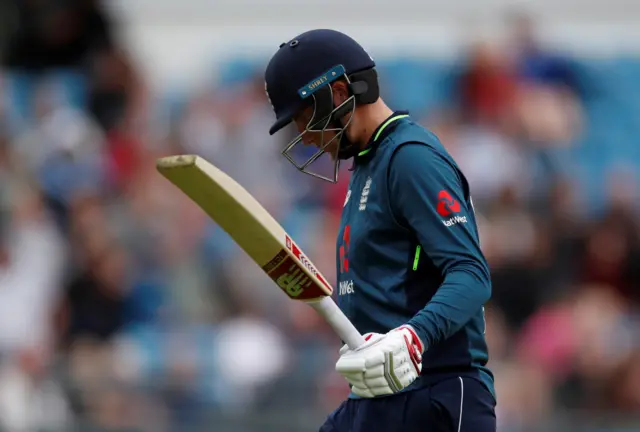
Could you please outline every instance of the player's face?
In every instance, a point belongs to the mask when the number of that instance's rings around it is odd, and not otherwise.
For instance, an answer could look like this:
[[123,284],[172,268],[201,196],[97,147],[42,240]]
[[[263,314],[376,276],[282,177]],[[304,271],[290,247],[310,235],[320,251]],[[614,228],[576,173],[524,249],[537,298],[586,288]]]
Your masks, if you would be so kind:
[[[303,134],[302,140],[305,145],[313,145],[320,148],[326,143],[335,137],[336,132],[330,131],[321,132],[317,131],[309,131]],[[293,120],[299,133],[302,133],[306,131],[308,127],[312,126],[309,123],[313,115],[314,109],[312,106],[307,108],[294,117]],[[324,148],[324,151],[328,153],[335,154],[337,150],[338,140],[336,140]]]

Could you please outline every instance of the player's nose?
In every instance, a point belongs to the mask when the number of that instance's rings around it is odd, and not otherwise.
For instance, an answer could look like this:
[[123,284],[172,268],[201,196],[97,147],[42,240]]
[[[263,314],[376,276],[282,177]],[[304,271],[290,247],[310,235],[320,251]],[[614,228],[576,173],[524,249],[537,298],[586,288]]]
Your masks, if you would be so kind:
[[311,136],[310,134],[306,134],[302,137],[302,141],[305,146],[307,146],[311,145],[316,146],[318,145],[314,136]]

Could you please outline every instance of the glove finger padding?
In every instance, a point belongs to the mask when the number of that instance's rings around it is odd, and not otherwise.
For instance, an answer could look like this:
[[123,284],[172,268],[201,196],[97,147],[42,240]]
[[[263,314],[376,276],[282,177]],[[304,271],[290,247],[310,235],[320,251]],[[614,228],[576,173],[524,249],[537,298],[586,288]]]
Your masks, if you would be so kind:
[[367,369],[364,373],[364,378],[368,380],[384,377],[384,373],[385,369],[384,364],[379,364],[375,366]]
[[[370,368],[374,368],[385,363],[384,352],[379,350],[371,350],[369,345],[357,350],[349,350],[341,355],[341,356],[336,364],[336,371],[344,375],[356,372],[364,372]],[[382,338],[382,334],[377,339],[373,338],[369,340],[366,344],[374,344]]]
[[355,386],[351,388],[351,391],[358,396],[365,398],[372,398],[376,395],[368,389],[367,388],[359,387]]
[[356,385],[360,387],[365,387],[371,389],[375,388],[382,387],[389,389],[390,388],[386,377],[382,376],[374,378],[369,378],[358,383]]
[[356,376],[359,374],[361,375],[367,370],[366,365],[366,358],[359,356],[350,356],[348,353],[341,356],[335,366],[336,371],[346,377],[352,375]]
[[382,386],[370,387],[354,386],[350,389],[353,393],[361,397],[370,398],[380,396],[385,396],[389,395],[394,394],[386,384]]

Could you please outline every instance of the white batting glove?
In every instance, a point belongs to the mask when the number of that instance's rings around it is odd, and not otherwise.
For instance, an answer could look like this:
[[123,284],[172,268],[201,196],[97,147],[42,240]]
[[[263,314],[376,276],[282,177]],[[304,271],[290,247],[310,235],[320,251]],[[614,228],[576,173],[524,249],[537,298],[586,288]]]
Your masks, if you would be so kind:
[[364,335],[366,341],[364,345],[355,350],[351,350],[344,346],[340,351],[341,356],[336,364],[336,370],[345,377],[352,386],[351,391],[360,397],[371,398],[377,396],[394,394],[405,388],[418,378],[422,369],[422,355],[424,346],[411,326],[402,326],[385,334],[371,333]]

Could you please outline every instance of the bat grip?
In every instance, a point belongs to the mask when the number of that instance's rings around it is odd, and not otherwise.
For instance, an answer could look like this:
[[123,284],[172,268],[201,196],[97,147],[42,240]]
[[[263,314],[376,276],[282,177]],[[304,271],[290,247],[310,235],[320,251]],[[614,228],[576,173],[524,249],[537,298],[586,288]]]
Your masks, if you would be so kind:
[[326,297],[316,302],[309,302],[310,306],[314,308],[330,325],[336,333],[351,349],[355,349],[364,344],[365,340],[351,322],[338,307],[331,297]]

